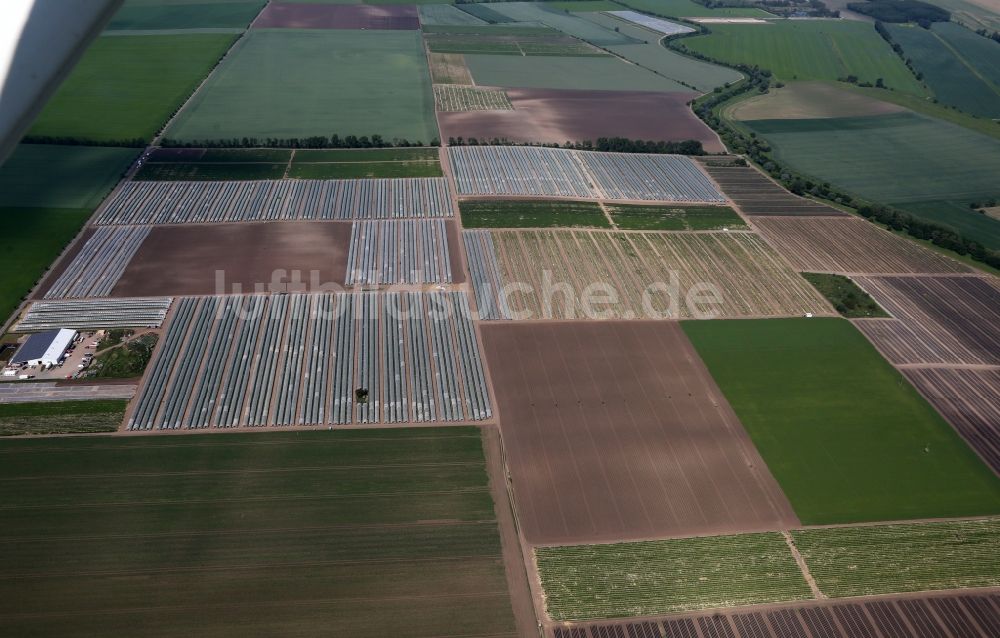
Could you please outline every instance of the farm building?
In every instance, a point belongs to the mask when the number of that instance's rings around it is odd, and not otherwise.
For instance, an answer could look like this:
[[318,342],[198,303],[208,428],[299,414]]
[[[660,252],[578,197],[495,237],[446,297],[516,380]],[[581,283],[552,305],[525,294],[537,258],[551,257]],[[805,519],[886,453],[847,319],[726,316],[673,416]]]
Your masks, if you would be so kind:
[[58,364],[60,359],[72,343],[77,334],[75,330],[65,329],[57,329],[31,335],[21,346],[15,354],[10,363],[15,364],[41,365]]

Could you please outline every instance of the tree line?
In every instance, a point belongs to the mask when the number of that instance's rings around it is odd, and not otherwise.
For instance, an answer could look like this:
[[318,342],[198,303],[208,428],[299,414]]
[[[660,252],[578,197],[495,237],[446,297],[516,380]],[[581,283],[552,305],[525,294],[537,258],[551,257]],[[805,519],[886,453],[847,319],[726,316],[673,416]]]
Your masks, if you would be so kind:
[[[380,135],[362,136],[349,135],[342,137],[336,134],[329,137],[320,136],[281,138],[269,138],[248,137],[183,141],[165,138],[161,141],[160,146],[166,148],[292,148],[313,149],[336,148],[376,148],[399,147],[420,147],[425,146],[422,140],[409,140],[405,138],[395,138],[389,141]],[[429,146],[440,146],[440,140],[433,139]]]
[[640,140],[621,137],[601,137],[596,140],[568,141],[561,144],[557,143],[519,142],[504,138],[480,139],[476,138],[450,137],[448,142],[449,146],[526,146],[569,149],[574,150],[631,153],[671,154],[688,155],[706,155],[702,145],[699,140],[665,141]]

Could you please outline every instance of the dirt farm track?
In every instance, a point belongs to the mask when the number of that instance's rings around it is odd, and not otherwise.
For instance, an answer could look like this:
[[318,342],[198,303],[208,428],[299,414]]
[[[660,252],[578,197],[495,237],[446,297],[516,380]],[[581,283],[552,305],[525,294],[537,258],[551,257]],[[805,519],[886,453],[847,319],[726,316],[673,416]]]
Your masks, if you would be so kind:
[[793,511],[737,419],[676,322],[553,322],[482,325],[484,348],[494,384],[524,534],[529,542],[539,544],[604,541],[780,528],[797,524]]

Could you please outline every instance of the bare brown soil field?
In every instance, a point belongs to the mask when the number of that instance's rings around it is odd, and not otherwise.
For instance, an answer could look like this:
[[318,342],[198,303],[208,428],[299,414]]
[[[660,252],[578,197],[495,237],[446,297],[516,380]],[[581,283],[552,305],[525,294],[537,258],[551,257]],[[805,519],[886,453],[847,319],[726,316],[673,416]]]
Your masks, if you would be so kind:
[[715,133],[686,106],[697,93],[665,93],[630,91],[605,91],[508,88],[506,92],[514,107],[513,111],[480,111],[439,113],[439,120],[443,138],[458,137],[486,140],[497,138],[520,142],[562,143],[568,141],[593,141],[600,137],[616,137],[660,141],[699,140],[707,152],[721,152],[725,150]]
[[899,596],[883,596],[848,602],[808,602],[725,610],[709,614],[702,613],[650,618],[568,624],[550,627],[545,635],[550,638],[639,638],[696,638],[700,635],[706,638],[866,638],[908,636],[952,636],[966,638],[989,638],[1000,634],[1000,597],[995,594],[946,592],[942,594],[918,594]]
[[754,223],[766,239],[800,271],[811,272],[887,274],[896,273],[960,273],[970,271],[966,266],[882,229],[867,221],[848,217],[827,218],[819,217],[761,217]]
[[1000,364],[1000,286],[995,279],[985,277],[929,276],[925,277],[859,277],[854,280],[899,322],[886,329],[881,324],[882,320],[858,320],[856,324],[891,363],[898,364]]
[[44,276],[41,282],[30,298],[33,299],[42,299],[49,290],[59,279],[65,271],[74,261],[95,231],[92,227],[84,228],[77,240],[54,268],[50,269]]
[[340,29],[415,30],[419,29],[419,19],[415,5],[325,4],[320,3],[270,3],[259,16],[254,24],[254,28]]
[[[568,230],[491,231],[504,285],[527,284],[530,290],[511,290],[507,300],[513,319],[643,319],[775,316],[797,316],[805,313],[832,314],[830,306],[803,278],[789,268],[757,234],[736,232],[674,233]],[[698,290],[713,287],[719,293],[721,304],[699,304],[695,298]],[[609,303],[586,304],[584,297],[608,288],[615,297],[599,297]],[[547,294],[558,283],[568,284],[573,296],[568,296],[560,290]]]
[[[241,285],[243,292],[253,292],[255,285],[271,283],[273,272],[281,269],[301,271],[303,283],[309,284],[311,271],[319,272],[319,282],[344,284],[351,227],[350,222],[269,222],[208,225],[155,226],[126,269],[111,296],[199,295],[234,292],[233,285]],[[224,271],[226,291],[216,291],[216,271]]]
[[706,171],[715,181],[723,191],[745,214],[753,216],[759,215],[846,216],[845,212],[792,194],[751,167],[726,167],[712,166],[708,161],[702,161]]
[[1000,369],[926,368],[903,368],[904,374],[932,403],[995,472],[1000,473]]
[[433,83],[440,84],[474,85],[474,81],[466,65],[464,54],[438,53],[430,52],[428,58]]
[[881,115],[905,111],[903,107],[866,96],[843,90],[829,84],[817,82],[796,82],[741,102],[731,110],[730,115],[739,120],[792,119],[814,119]]
[[676,322],[561,322],[522,324],[486,324],[481,326],[486,356],[496,392],[501,427],[512,472],[519,519],[527,541],[536,544],[592,542],[748,530],[776,529],[795,524],[796,516],[738,420]]

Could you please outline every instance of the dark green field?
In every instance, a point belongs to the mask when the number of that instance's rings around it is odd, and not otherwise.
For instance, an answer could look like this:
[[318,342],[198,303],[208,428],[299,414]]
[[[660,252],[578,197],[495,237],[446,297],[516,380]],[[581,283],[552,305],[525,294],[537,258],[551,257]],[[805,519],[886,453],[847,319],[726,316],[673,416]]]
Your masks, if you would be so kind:
[[890,317],[887,313],[864,291],[849,278],[841,275],[822,273],[802,273],[805,278],[825,297],[829,300],[836,310],[844,317],[852,318]]
[[65,247],[77,234],[93,211],[87,209],[11,208],[0,207],[0,222],[4,231],[0,235],[0,324],[5,321]]
[[255,163],[226,163],[220,162],[198,163],[187,163],[146,163],[135,175],[135,180],[162,181],[187,180],[194,181],[280,179],[284,176],[287,164]]
[[409,637],[463,635],[514,636],[515,629],[478,428],[420,429],[200,435],[181,437],[64,438],[4,441],[0,446],[0,480],[6,485],[0,534],[0,634],[11,636],[165,636],[312,635]]
[[96,208],[120,179],[130,164],[139,154],[138,149],[124,148],[23,144],[18,146],[0,169],[0,206],[62,208]]
[[1000,44],[978,35],[958,25],[951,23],[933,24],[931,30],[912,25],[887,24],[892,39],[903,48],[904,55],[912,60],[914,67],[924,75],[924,80],[932,90],[939,101],[980,117],[989,118],[1000,118],[1000,87],[995,83],[1000,82],[1000,71],[996,71],[996,60],[1000,55]]
[[122,400],[88,400],[59,402],[0,404],[0,436],[32,434],[91,433],[115,431],[122,422],[128,401]]
[[724,206],[689,206],[685,207],[632,205],[607,205],[608,211],[618,228],[629,230],[665,230],[672,231],[695,230],[716,230],[724,228],[743,229],[747,227],[741,217],[731,208]]
[[398,148],[361,149],[300,149],[295,152],[292,163],[333,162],[385,162],[408,161],[439,161],[439,149],[435,147],[400,147]]
[[439,177],[443,175],[440,165],[437,161],[408,161],[406,162],[367,162],[347,163],[341,162],[319,163],[293,163],[290,168],[288,176],[292,178],[313,179],[345,179],[368,178],[421,177]]
[[801,319],[685,322],[681,324],[776,477],[804,525],[994,514],[1000,512],[1000,480],[986,468],[958,435],[850,323],[842,319]]
[[108,24],[107,28],[113,30],[141,30],[203,28],[246,28],[266,2],[262,0],[231,0],[225,1],[211,0],[180,2],[174,2],[159,0],[127,0]]
[[93,141],[151,139],[195,89],[237,37],[230,34],[190,34],[179,35],[109,36],[97,38],[29,130],[29,135],[76,138]]
[[589,202],[533,201],[503,200],[467,200],[459,203],[463,226],[467,228],[536,228],[571,227],[610,228],[610,223],[598,204]]

